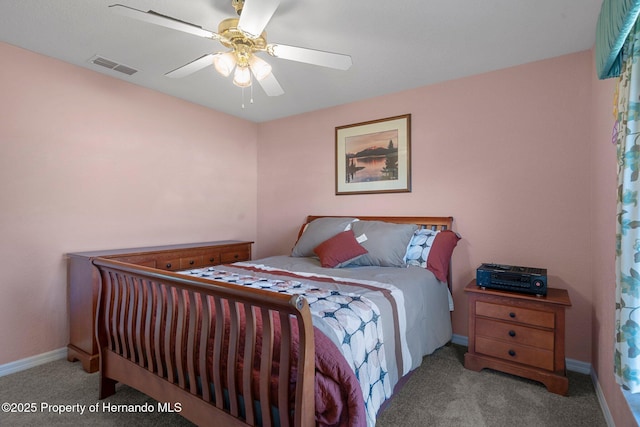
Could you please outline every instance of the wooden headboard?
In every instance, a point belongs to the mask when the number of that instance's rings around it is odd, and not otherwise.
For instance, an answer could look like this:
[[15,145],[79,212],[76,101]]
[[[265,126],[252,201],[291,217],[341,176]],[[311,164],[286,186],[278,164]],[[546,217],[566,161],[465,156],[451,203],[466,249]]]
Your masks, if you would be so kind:
[[[425,229],[429,229],[439,231],[452,230],[453,216],[441,217],[409,216],[379,216],[335,215],[309,215],[306,222],[307,224],[317,218],[330,217],[350,217],[368,221],[382,221],[403,224],[415,224]],[[450,290],[452,290],[452,269],[450,264],[447,279],[447,284]],[[300,236],[304,230],[304,226],[299,230],[298,239]]]
[[351,217],[369,221],[381,221],[405,224],[416,224],[423,228],[431,229],[440,231],[445,230],[450,230],[453,222],[453,217],[450,216],[446,217],[434,217],[412,216],[373,216],[329,215],[309,215],[307,218],[307,223],[312,221],[315,219],[325,217]]

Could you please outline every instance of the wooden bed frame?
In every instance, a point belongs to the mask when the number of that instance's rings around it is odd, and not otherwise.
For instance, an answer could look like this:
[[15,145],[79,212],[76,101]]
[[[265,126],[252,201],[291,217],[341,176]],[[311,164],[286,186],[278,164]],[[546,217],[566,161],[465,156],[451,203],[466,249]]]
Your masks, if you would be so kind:
[[[99,398],[103,399],[115,393],[117,381],[126,384],[161,402],[180,402],[182,416],[199,425],[253,425],[308,426],[315,425],[314,383],[315,367],[314,334],[309,306],[304,298],[184,275],[98,257],[92,260],[101,277],[96,318],[96,334],[99,346],[100,384]],[[428,228],[442,230],[451,228],[453,217],[389,217],[359,216],[360,219],[415,224]],[[296,318],[299,339],[297,349],[298,356],[295,386],[291,386],[290,369],[279,369],[276,386],[277,396],[273,396],[272,363],[289,368],[292,362],[289,358],[292,337],[291,318]],[[246,318],[243,373],[238,374],[235,361],[240,349],[238,339],[242,316]],[[258,379],[252,372],[258,323],[262,324],[262,352]],[[279,319],[282,339],[277,347],[273,338],[274,318]],[[213,366],[207,366],[207,350],[213,340]],[[225,326],[229,330],[227,346],[223,340]],[[226,361],[227,370],[221,373],[218,367]],[[211,328],[211,316],[215,317],[215,327]],[[308,216],[307,222],[320,217]],[[255,402],[246,406],[241,402]],[[242,383],[242,392],[236,387]]]

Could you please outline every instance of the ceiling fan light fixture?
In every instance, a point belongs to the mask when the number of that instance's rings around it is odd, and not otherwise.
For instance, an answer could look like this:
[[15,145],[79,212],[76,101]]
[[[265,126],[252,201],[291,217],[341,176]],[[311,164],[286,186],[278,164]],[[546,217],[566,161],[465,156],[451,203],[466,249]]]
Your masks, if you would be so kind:
[[233,82],[236,86],[241,87],[247,87],[251,86],[251,73],[248,66],[238,66],[235,71],[234,76]]
[[249,66],[255,77],[259,81],[261,81],[272,73],[272,68],[269,63],[255,55],[252,55],[249,60]]
[[230,75],[236,65],[236,60],[233,52],[227,52],[223,53],[214,55],[213,59],[213,63],[216,70],[221,74],[226,77]]

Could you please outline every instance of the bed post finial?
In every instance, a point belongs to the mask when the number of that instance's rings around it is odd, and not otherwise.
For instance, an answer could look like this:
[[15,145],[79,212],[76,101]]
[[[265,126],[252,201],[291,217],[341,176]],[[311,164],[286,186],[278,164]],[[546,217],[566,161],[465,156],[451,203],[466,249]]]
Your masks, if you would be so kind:
[[292,302],[295,307],[299,310],[302,310],[305,304],[306,300],[306,298],[305,297],[301,295],[298,295],[293,298],[292,297]]

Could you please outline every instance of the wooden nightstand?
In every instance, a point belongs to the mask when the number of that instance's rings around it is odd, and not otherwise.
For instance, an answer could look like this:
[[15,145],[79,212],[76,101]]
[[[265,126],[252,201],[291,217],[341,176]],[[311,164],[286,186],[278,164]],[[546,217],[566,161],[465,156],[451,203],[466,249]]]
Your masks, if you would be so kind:
[[543,383],[550,392],[562,395],[568,395],[568,381],[565,368],[565,308],[572,305],[568,293],[565,289],[549,288],[546,296],[537,296],[505,291],[479,288],[474,280],[465,287],[469,300],[469,335],[468,351],[465,355],[465,368],[476,371],[488,368],[523,377]]

